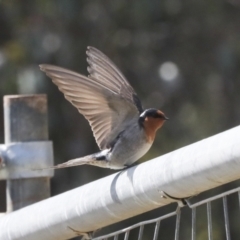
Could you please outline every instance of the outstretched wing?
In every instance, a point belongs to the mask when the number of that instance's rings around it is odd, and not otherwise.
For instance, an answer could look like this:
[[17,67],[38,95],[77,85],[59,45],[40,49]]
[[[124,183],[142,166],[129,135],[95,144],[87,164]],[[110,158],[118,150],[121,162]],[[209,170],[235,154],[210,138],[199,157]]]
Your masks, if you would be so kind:
[[40,66],[41,70],[45,72],[53,81],[58,87],[60,91],[64,93],[65,98],[70,101],[89,122],[93,131],[94,136],[100,149],[110,148],[115,139],[125,128],[131,121],[137,121],[139,115],[142,111],[141,103],[133,89],[115,65],[105,55],[95,48],[89,47],[87,53],[90,67],[88,69],[91,76],[87,77],[77,73],[60,67],[44,64]]
[[121,72],[117,67],[107,56],[97,49],[93,47],[88,47],[87,54],[87,61],[89,64],[88,71],[90,75],[89,77],[104,85],[105,87],[106,83],[110,88],[115,90],[117,93],[136,107],[139,113],[143,113],[143,109],[141,103],[141,102],[136,93],[132,87]]

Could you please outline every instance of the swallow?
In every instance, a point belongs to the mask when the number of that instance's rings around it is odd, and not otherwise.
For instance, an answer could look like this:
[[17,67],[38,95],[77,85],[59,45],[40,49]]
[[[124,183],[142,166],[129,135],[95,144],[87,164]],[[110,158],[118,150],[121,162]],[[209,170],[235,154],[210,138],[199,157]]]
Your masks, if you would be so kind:
[[45,64],[40,64],[40,69],[48,75],[64,95],[67,100],[73,104],[78,110],[88,121],[90,125],[97,143],[101,151],[84,157],[74,159],[58,165],[48,168],[56,169],[81,165],[86,164],[118,170],[128,167],[148,152],[154,141],[157,130],[161,128],[166,120],[169,120],[162,111],[152,108],[144,110],[140,100],[132,87],[118,68],[105,54],[93,47],[88,47],[86,53],[89,66],[87,69],[89,74],[88,77],[61,67]]

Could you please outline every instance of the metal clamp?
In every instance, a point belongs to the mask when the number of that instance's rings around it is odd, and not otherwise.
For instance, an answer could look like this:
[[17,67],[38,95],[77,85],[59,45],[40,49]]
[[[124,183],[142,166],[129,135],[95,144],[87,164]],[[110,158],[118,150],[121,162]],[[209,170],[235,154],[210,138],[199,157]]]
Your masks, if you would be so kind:
[[93,236],[95,232],[96,231],[92,232],[81,232],[72,228],[68,226],[69,229],[76,233],[76,236],[82,236],[81,240],[92,240],[93,238]]
[[11,179],[33,178],[38,177],[54,177],[54,170],[34,171],[34,169],[39,168],[45,168],[53,165],[53,147],[51,141],[37,141],[35,142],[20,142],[5,144],[0,144],[0,180]]
[[162,198],[169,199],[173,200],[173,201],[177,202],[179,208],[180,206],[180,208],[186,206],[187,204],[187,203],[186,199],[189,199],[187,198],[179,198],[173,197],[169,195],[163,191],[162,192],[161,190]]

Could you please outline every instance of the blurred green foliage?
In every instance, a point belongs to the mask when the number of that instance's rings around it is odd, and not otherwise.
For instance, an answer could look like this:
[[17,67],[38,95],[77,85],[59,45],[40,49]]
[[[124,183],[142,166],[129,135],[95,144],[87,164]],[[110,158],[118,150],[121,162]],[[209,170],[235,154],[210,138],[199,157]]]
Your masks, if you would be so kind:
[[[50,139],[54,141],[55,163],[60,163],[73,158],[98,151],[97,147],[90,128],[86,121],[71,104],[67,102],[59,91],[52,83],[38,68],[38,64],[43,63],[54,64],[87,74],[85,56],[86,47],[90,45],[98,48],[111,58],[119,67],[136,90],[145,107],[154,107],[162,109],[170,119],[160,131],[153,146],[149,152],[140,162],[163,154],[204,138],[228,129],[239,124],[240,114],[239,104],[240,100],[240,5],[238,0],[204,0],[200,1],[178,0],[147,1],[101,0],[82,1],[72,0],[49,1],[45,0],[1,0],[0,8],[0,95],[15,94],[47,93],[49,103],[49,123]],[[82,166],[71,169],[58,170],[52,181],[52,195],[56,194],[81,185],[109,174],[114,171],[87,166]],[[1,103],[0,120],[1,134],[0,138],[3,142],[3,120]],[[203,231],[201,239],[207,239]]]

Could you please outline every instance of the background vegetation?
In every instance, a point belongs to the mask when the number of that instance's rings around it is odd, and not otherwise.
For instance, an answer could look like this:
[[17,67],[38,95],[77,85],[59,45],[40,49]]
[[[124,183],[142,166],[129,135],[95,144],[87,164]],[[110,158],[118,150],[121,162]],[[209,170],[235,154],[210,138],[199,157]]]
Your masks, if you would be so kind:
[[[109,56],[119,67],[136,90],[145,107],[154,107],[162,109],[170,119],[159,133],[153,146],[149,152],[140,162],[150,159],[233,127],[239,124],[240,114],[239,104],[240,100],[240,5],[238,0],[203,0],[199,1],[181,0],[143,0],[139,1],[109,0],[56,1],[40,0],[1,0],[0,5],[0,100],[6,94],[23,94],[46,93],[49,101],[49,123],[50,139],[54,141],[55,163],[60,163],[73,158],[99,151],[87,122],[70,103],[66,101],[56,87],[38,68],[39,63],[50,63],[71,69],[87,75],[87,67],[85,51],[88,45],[96,47]],[[89,166],[83,166],[64,170],[57,170],[52,181],[52,196],[113,173],[113,171]],[[0,139],[3,143],[3,127],[2,104],[0,104]],[[218,232],[218,239],[224,239],[224,235]],[[1,198],[0,206],[4,210],[4,203]],[[116,229],[123,227],[118,225]]]

